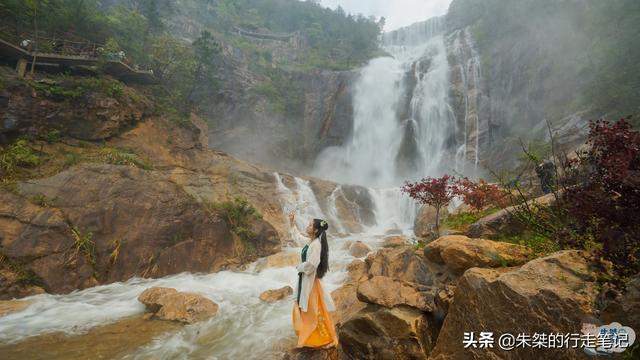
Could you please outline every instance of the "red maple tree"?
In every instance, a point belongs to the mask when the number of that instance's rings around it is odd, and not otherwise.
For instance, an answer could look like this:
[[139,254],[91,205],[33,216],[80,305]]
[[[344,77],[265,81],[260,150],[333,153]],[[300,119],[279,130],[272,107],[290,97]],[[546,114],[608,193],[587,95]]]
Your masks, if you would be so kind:
[[485,180],[481,179],[475,182],[465,177],[456,181],[455,184],[455,194],[461,197],[464,203],[471,207],[475,212],[479,212],[483,210],[488,206],[492,205],[497,206],[502,208],[507,206],[507,198],[504,192],[497,185],[488,183]]
[[433,206],[436,210],[435,228],[437,236],[439,236],[439,230],[440,212],[443,206],[447,206],[456,195],[455,178],[449,175],[445,175],[439,178],[426,177],[421,180],[414,183],[407,182],[402,188],[401,190],[419,203],[423,205]]

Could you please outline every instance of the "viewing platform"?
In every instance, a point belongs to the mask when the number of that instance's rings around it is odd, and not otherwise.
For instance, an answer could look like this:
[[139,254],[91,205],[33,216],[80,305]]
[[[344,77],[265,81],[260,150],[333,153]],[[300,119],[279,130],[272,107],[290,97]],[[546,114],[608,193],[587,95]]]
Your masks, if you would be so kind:
[[16,68],[20,76],[24,76],[27,70],[31,65],[35,58],[35,67],[42,66],[65,68],[82,67],[91,67],[102,65],[104,72],[124,82],[149,84],[158,83],[151,70],[143,70],[135,69],[121,61],[117,60],[103,60],[97,56],[64,54],[29,51],[0,38],[0,59],[10,62],[16,63]]

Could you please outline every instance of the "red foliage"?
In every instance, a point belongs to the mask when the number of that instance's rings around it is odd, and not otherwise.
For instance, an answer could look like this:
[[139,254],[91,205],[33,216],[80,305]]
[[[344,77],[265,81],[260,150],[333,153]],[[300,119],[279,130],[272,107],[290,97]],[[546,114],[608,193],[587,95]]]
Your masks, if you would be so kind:
[[437,208],[448,205],[456,194],[456,189],[454,184],[455,179],[449,175],[444,175],[443,177],[435,178],[427,177],[415,183],[407,183],[402,187],[402,191],[421,204],[433,206]]
[[502,208],[507,206],[508,199],[503,191],[497,185],[488,183],[481,178],[477,183],[467,178],[462,178],[457,181],[455,191],[456,195],[460,196],[465,204],[469,205],[473,210],[477,212],[481,211],[487,207],[492,205],[497,206]]
[[612,262],[617,271],[623,275],[637,273],[640,268],[640,132],[633,130],[628,122],[623,119],[613,124],[603,120],[591,122],[588,140],[589,149],[574,165],[576,171],[586,173],[576,185],[568,188],[561,205],[568,210],[568,214],[573,218],[575,230],[580,234],[589,234],[595,242],[601,245],[600,256]]
[[443,177],[437,178],[426,177],[415,183],[411,183],[407,182],[402,188],[402,192],[406,193],[412,198],[421,204],[435,207],[436,211],[436,230],[438,233],[439,227],[439,217],[440,211],[443,206],[447,206],[456,195],[455,178],[449,175],[444,175]]

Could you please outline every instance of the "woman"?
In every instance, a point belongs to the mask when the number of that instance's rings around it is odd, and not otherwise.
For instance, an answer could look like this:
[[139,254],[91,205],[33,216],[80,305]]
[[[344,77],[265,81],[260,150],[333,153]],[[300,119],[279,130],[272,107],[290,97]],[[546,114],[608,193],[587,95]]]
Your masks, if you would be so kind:
[[[336,346],[338,342],[334,325],[328,311],[335,311],[335,306],[329,293],[325,292],[322,286],[321,281],[328,269],[328,246],[326,234],[329,226],[325,220],[315,219],[310,222],[305,231],[308,238],[308,244],[304,246],[301,255],[301,263],[297,266],[298,276],[298,282],[292,316],[294,329],[298,337],[297,347],[308,347],[315,348]],[[289,215],[293,229],[301,235],[294,222],[294,213]]]

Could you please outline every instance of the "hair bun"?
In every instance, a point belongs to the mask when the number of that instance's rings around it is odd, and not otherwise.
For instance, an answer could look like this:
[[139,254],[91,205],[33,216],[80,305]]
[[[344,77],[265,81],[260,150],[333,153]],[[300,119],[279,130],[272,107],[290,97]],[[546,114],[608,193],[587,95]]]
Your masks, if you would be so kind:
[[329,227],[328,223],[325,220],[321,220],[320,225],[322,229],[322,230],[327,231]]

